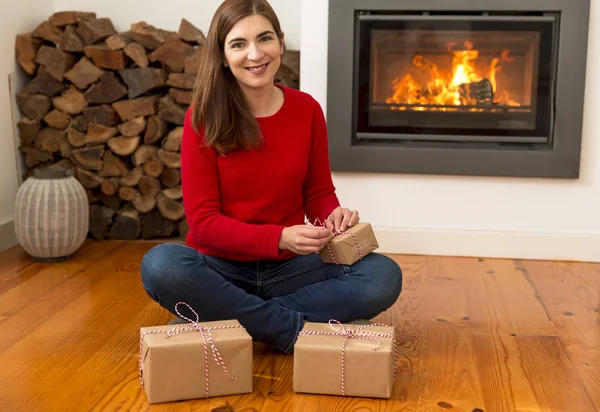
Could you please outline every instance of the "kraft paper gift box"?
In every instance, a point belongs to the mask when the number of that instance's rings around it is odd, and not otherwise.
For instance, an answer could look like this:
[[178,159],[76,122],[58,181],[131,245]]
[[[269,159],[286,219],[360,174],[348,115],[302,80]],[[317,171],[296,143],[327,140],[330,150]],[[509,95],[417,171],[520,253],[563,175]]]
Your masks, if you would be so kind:
[[[396,371],[396,346],[394,336],[395,331],[393,327],[383,326],[370,326],[364,329],[362,325],[343,325],[346,331],[359,329],[354,337],[345,337],[340,324],[313,323],[307,322],[299,336],[294,348],[293,387],[295,392],[362,397],[389,398],[392,393]],[[388,337],[378,336],[380,346],[375,350],[378,344],[377,340],[360,339],[370,334],[384,335]],[[345,339],[345,346],[342,362],[342,347]]]
[[[325,263],[333,263],[351,265],[360,259],[378,248],[378,243],[370,223],[366,222],[358,222],[360,223],[346,229],[345,233],[334,236],[330,241],[319,253]],[[353,236],[348,233],[353,233]]]
[[[182,400],[252,392],[253,388],[252,361],[252,340],[250,336],[237,320],[199,323],[210,329],[203,334],[211,333],[214,345],[218,350],[228,372],[236,379],[231,379],[215,359],[211,345],[208,340],[204,341],[203,335],[191,324],[146,327],[140,328],[140,380],[150,404]],[[168,338],[166,331],[188,328]],[[205,344],[207,345],[208,375],[205,370]],[[228,327],[222,330],[213,328]],[[208,385],[205,383],[208,376]]]

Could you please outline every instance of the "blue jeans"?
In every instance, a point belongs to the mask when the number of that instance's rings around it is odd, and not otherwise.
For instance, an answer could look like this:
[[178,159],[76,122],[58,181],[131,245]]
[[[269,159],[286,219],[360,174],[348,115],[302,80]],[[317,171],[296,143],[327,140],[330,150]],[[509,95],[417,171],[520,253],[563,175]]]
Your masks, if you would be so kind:
[[[237,262],[204,255],[196,250],[181,244],[166,243],[155,246],[142,259],[141,272],[143,285],[150,297],[175,315],[174,305],[181,301],[188,303],[199,315],[203,322],[232,319],[237,319],[254,339],[271,345],[284,352],[292,352],[297,337],[305,322],[327,322],[332,318],[343,323],[359,319],[370,319],[387,309],[396,302],[402,287],[402,273],[398,264],[384,255],[372,253],[350,266],[323,263],[319,254],[300,256],[281,261],[267,260],[248,262]],[[194,318],[190,313],[182,312],[184,316]]]

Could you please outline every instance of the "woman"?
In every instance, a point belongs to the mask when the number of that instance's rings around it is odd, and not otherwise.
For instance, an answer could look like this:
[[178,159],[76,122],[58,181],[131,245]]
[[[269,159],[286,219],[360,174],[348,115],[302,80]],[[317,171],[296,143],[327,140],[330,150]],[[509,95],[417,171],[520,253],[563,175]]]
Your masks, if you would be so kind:
[[[151,297],[173,314],[176,302],[185,301],[198,312],[202,321],[237,319],[254,339],[267,343],[284,352],[291,352],[305,321],[325,322],[333,318],[343,322],[373,317],[390,307],[401,293],[402,272],[394,260],[372,252],[352,266],[324,264],[318,252],[338,232],[359,222],[358,212],[340,207],[332,181],[329,165],[326,124],[320,105],[306,93],[274,84],[274,77],[280,65],[284,38],[277,17],[266,0],[226,0],[218,9],[211,23],[195,88],[194,102],[185,119],[181,156],[181,172],[184,206],[189,229],[185,244],[162,244],[151,249],[143,259],[141,270],[144,287]],[[327,227],[304,224],[306,216],[310,222],[325,221]]]

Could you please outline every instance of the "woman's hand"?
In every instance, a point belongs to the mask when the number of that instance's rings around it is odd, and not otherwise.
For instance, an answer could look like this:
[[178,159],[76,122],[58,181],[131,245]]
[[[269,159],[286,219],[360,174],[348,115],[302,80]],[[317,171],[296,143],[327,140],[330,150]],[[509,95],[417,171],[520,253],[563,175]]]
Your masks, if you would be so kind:
[[305,255],[319,252],[331,239],[333,235],[330,229],[323,227],[304,225],[298,225],[284,228],[280,237],[279,244],[279,248],[289,250],[300,255]]
[[350,209],[338,207],[333,210],[329,216],[326,221],[326,227],[333,232],[343,232],[349,227],[356,225],[359,221],[359,215],[357,210],[351,211]]

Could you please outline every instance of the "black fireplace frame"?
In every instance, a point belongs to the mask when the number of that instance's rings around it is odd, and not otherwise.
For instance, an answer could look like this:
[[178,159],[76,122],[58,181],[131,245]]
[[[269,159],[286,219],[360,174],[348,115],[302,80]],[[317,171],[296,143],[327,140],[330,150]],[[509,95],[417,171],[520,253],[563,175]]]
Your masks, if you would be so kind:
[[[424,0],[417,2],[401,0],[329,0],[328,74],[327,79],[327,116],[331,167],[333,171],[348,172],[393,173],[554,178],[579,178],[589,18],[590,0],[488,0],[484,2],[473,0]],[[558,50],[554,83],[555,102],[551,132],[547,143],[515,142],[500,143],[480,138],[471,142],[459,142],[419,139],[414,140],[368,139],[357,139],[354,110],[357,79],[355,51],[357,13],[366,12],[412,12],[501,13],[541,12],[560,16],[559,23]]]

